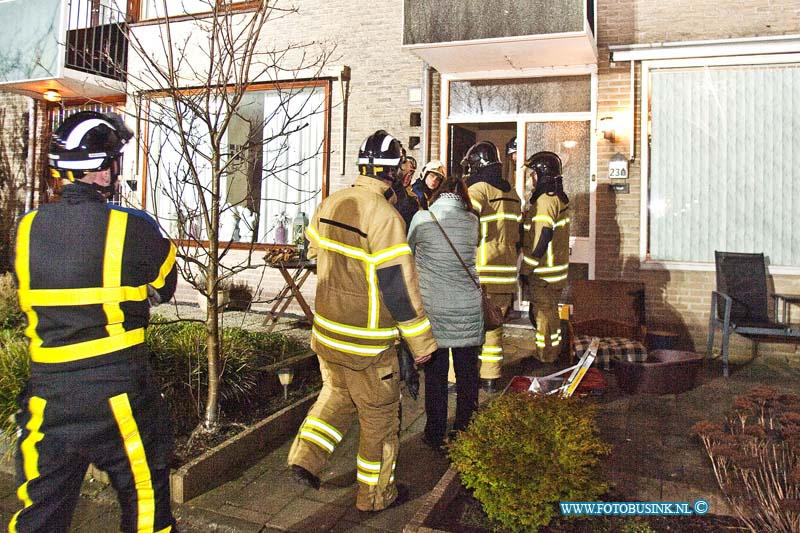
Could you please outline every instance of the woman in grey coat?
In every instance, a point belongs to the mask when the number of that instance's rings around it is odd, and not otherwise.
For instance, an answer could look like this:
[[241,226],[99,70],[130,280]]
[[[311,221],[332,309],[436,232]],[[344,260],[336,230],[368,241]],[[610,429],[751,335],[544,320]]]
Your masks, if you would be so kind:
[[[456,380],[457,404],[453,431],[460,431],[466,428],[478,404],[479,376],[478,356],[484,340],[484,332],[480,290],[470,278],[478,279],[475,269],[476,252],[479,239],[479,224],[477,215],[473,212],[465,183],[456,177],[447,177],[431,197],[429,211],[418,211],[414,216],[409,227],[408,240],[415,257],[424,307],[439,347],[423,367],[425,375],[425,404],[427,419],[423,440],[431,447],[441,450],[447,429],[447,377],[451,350]],[[469,269],[470,274],[465,270],[430,213],[435,216]]]

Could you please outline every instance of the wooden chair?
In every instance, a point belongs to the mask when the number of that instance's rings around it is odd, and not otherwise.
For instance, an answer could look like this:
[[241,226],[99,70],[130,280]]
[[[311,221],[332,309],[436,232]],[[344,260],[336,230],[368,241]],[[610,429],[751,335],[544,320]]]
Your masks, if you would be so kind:
[[600,343],[597,353],[597,359],[602,362],[605,369],[609,369],[611,359],[630,361],[644,361],[647,357],[647,350],[644,343],[646,335],[645,308],[645,290],[644,283],[618,280],[577,280],[572,283],[570,288],[572,307],[570,323],[574,338],[575,353],[579,357],[587,349],[593,337],[600,337]]
[[[729,377],[728,358],[729,338],[732,332],[752,340],[752,357],[757,357],[758,342],[800,343],[800,327],[771,320],[768,313],[768,301],[767,276],[764,255],[760,253],[739,253],[715,251],[716,273],[716,291],[712,291],[707,357],[711,357],[714,343],[715,331],[718,327],[722,332],[721,354],[723,361],[723,376]],[[780,299],[793,298],[793,295],[772,295],[776,300],[776,310]]]

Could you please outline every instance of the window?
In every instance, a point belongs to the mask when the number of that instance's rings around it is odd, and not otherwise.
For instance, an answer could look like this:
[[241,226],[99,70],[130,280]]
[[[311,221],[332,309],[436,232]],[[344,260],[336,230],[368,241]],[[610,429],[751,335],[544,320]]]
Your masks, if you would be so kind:
[[208,13],[213,11],[215,3],[221,6],[228,5],[232,8],[245,8],[249,4],[253,4],[253,0],[166,0],[132,0],[138,3],[139,20],[155,19],[162,18],[166,16],[180,16],[190,14]]
[[649,258],[655,261],[714,262],[714,250],[765,253],[773,266],[800,266],[800,219],[797,215],[800,204],[800,111],[800,64],[764,64],[652,69],[650,75],[651,134],[649,192]]
[[[222,155],[220,241],[274,243],[276,238],[276,221],[280,218],[291,219],[301,211],[310,218],[322,196],[326,181],[324,176],[325,130],[327,110],[327,85],[319,83],[313,85],[267,88],[248,91],[235,111],[230,114],[230,123],[221,141]],[[212,154],[210,129],[185,106],[179,109],[184,131],[188,133],[187,148],[184,152],[170,99],[162,97],[150,99],[147,148],[147,184],[148,206],[171,237],[206,240],[208,232],[202,216],[201,202],[210,200]],[[219,101],[211,115],[223,117],[225,108]],[[200,197],[192,168],[203,186],[205,198]]]

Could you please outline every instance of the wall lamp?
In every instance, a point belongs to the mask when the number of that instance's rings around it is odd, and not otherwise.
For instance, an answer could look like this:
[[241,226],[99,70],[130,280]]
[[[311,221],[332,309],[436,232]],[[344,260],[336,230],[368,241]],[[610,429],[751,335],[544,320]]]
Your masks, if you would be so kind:
[[607,116],[600,119],[600,130],[606,140],[613,142],[615,138],[615,127],[614,118],[610,116]]
[[44,100],[55,103],[59,102],[63,99],[60,94],[57,90],[53,89],[49,89],[44,91],[43,95]]

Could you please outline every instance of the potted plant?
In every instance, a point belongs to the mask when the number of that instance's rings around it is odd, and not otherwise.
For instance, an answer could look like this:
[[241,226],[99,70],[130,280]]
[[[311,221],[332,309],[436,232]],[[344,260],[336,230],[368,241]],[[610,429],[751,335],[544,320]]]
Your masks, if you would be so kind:
[[247,282],[243,281],[238,281],[231,284],[228,291],[229,295],[229,300],[226,309],[234,311],[249,311],[253,298],[253,291]]
[[284,211],[275,215],[273,224],[274,236],[274,244],[286,244],[288,240],[288,225],[290,224],[290,220]]
[[[224,310],[229,303],[230,293],[230,281],[221,281],[217,287],[217,300],[220,311]],[[200,310],[204,312],[207,311],[207,298],[203,293],[198,291],[197,294],[197,299]],[[200,286],[205,286],[205,282],[201,277],[200,282]]]

